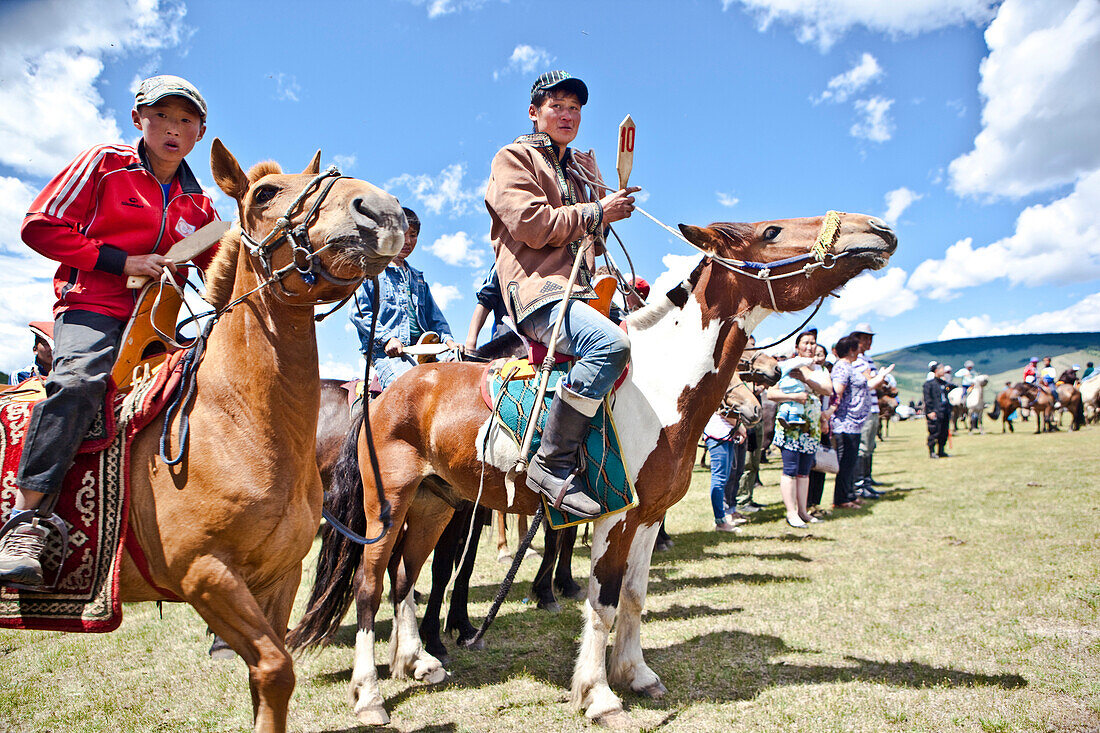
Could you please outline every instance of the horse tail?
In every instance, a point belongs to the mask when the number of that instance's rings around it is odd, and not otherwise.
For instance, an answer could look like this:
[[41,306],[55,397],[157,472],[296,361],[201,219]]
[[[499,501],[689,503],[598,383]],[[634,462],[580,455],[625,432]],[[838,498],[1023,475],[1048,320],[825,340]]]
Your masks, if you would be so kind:
[[1001,407],[999,401],[994,401],[994,405],[993,410],[989,413],[989,417],[994,420],[998,419],[1000,414]]
[[1077,429],[1084,427],[1086,423],[1083,400],[1078,398],[1074,412],[1074,422]]
[[[322,529],[322,539],[313,586],[306,611],[299,623],[286,637],[289,648],[296,649],[328,643],[337,630],[354,597],[354,576],[362,560],[363,546],[348,539],[327,522]],[[332,472],[332,482],[326,497],[326,504],[331,514],[359,535],[365,533],[367,528],[363,498],[363,484],[359,468],[358,441],[364,418],[360,412],[349,431]]]

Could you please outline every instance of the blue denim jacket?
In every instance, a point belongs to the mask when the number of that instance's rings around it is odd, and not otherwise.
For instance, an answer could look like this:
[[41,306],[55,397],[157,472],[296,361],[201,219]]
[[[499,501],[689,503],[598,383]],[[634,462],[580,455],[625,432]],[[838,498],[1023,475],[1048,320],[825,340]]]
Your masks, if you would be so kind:
[[[412,305],[422,331],[436,331],[442,341],[453,339],[448,323],[433,297],[421,271],[405,265],[388,265],[378,277],[379,287],[379,314],[372,353],[373,358],[384,357],[384,347],[390,338],[396,338],[404,345],[410,345],[410,324],[407,316],[410,292],[412,297]],[[367,279],[356,292],[355,297],[358,308],[350,309],[349,318],[357,330],[361,343],[361,352],[366,355],[369,343],[372,310],[373,282]]]

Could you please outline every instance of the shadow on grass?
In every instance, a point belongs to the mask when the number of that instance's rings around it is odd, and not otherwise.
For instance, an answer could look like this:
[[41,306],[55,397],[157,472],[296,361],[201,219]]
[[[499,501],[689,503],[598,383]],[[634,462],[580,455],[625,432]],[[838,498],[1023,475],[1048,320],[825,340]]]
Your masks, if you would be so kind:
[[[786,686],[858,682],[916,689],[939,687],[960,688],[987,687],[1016,690],[1027,686],[1027,681],[1018,674],[987,674],[911,661],[884,662],[847,654],[842,665],[789,663],[780,658],[792,653],[813,654],[815,650],[791,648],[778,636],[740,632],[711,632],[665,647],[645,650],[646,662],[660,675],[670,694],[657,702],[620,689],[626,707],[674,712],[693,701],[730,702],[752,700],[769,689]],[[408,699],[430,694],[443,687],[475,690],[519,675],[528,675],[560,689],[569,689],[576,634],[583,622],[579,610],[571,607],[556,616],[516,614],[498,619],[489,647],[482,651],[453,648],[450,681],[435,687],[413,684],[385,701],[392,714]],[[721,615],[742,610],[679,606],[647,615],[647,619],[696,617],[701,614]],[[330,684],[347,684],[351,671],[318,675],[317,679]],[[446,724],[417,730],[455,730]]]

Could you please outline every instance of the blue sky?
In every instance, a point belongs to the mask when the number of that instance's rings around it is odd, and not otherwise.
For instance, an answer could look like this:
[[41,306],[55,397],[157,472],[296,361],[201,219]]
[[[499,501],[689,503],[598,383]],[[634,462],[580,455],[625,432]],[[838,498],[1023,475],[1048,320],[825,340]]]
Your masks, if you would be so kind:
[[[207,137],[188,158],[202,181],[209,185],[209,142],[219,136],[246,166],[268,157],[299,171],[316,148],[346,172],[387,188],[422,217],[421,243],[409,262],[426,273],[460,342],[473,309],[473,288],[492,258],[482,192],[494,152],[530,128],[526,113],[530,84],[541,71],[561,67],[586,80],[591,92],[576,146],[594,149],[605,173],[613,175],[616,125],[629,112],[639,126],[632,183],[644,187],[644,207],[670,224],[815,216],[831,208],[887,216],[899,230],[900,248],[887,269],[859,278],[814,319],[829,341],[864,320],[875,326],[877,350],[959,336],[1058,330],[1100,330],[1100,27],[1100,3],[1092,0],[686,0],[674,2],[539,3],[520,0],[376,0],[372,2],[252,3],[151,0],[57,0],[0,4],[0,308],[0,370],[11,371],[30,360],[26,321],[49,317],[52,265],[19,242],[19,221],[36,191],[73,156],[94,143],[137,139],[128,116],[136,80],[156,72],[184,75],[202,90],[211,109]],[[617,225],[641,274],[652,282],[667,269],[682,269],[692,252],[642,217]],[[320,326],[322,376],[351,376],[359,371],[356,339],[339,313]],[[799,322],[795,316],[772,316],[757,335],[778,335]],[[235,209],[223,195],[218,208],[230,219]]]

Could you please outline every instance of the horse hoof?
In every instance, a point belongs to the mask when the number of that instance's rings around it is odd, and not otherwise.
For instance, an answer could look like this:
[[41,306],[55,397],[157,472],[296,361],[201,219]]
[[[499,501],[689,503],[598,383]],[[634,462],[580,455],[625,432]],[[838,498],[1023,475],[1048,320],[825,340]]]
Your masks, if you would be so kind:
[[502,550],[498,552],[497,561],[502,564],[507,564],[512,562],[513,556],[508,550]]
[[420,678],[424,683],[432,685],[439,684],[445,681],[448,677],[447,671],[442,667],[431,669],[424,673]]
[[214,640],[209,650],[209,657],[213,660],[228,660],[237,657],[236,653],[220,636],[215,636]]
[[629,714],[622,710],[617,710],[600,715],[593,719],[593,722],[600,726],[615,730],[629,730],[638,728]]
[[472,637],[467,639],[459,639],[458,643],[467,649],[480,651],[485,649],[485,643],[483,638],[477,639],[475,642]]
[[559,589],[559,593],[562,597],[578,601],[582,601],[586,599],[586,593],[584,589],[578,586],[573,589],[563,590]]
[[383,706],[377,705],[356,710],[356,718],[361,725],[372,726],[380,726],[389,724],[390,719]]
[[653,700],[660,700],[666,695],[668,690],[659,680],[637,691],[641,695],[645,696]]
[[537,607],[550,613],[555,614],[560,613],[562,609],[559,603],[556,600],[548,602],[538,601]]

